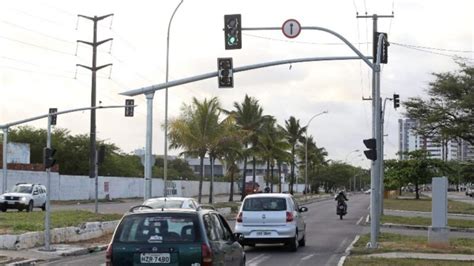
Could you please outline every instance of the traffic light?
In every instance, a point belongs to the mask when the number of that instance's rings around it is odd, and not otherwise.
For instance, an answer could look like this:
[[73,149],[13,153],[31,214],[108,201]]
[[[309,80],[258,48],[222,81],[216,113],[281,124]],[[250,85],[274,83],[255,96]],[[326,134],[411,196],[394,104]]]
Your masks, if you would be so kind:
[[224,16],[224,20],[225,26],[224,24],[225,40],[225,48],[226,50],[233,49],[241,49],[242,45],[241,34],[241,15],[239,14],[234,14],[232,15],[226,15]]
[[104,162],[105,158],[105,145],[103,145],[99,146],[99,147],[97,159],[97,163],[99,164],[102,164]]
[[388,45],[389,47],[388,37],[387,33],[376,32],[375,36],[374,34],[373,47],[373,53],[374,59],[376,59],[377,53],[378,38],[381,33],[382,35],[383,33],[384,37],[382,44],[382,48],[381,59],[380,63],[384,64],[388,63]]
[[363,141],[364,145],[370,150],[365,150],[364,153],[367,158],[373,161],[377,160],[376,140],[375,138],[374,138],[370,138],[372,139],[364,139]]
[[43,163],[45,168],[51,168],[56,162],[56,160],[54,158],[55,152],[56,154],[56,149],[52,148],[48,148],[46,146],[43,150]]
[[[57,123],[57,115],[51,115],[51,119],[50,124],[52,125],[56,125]],[[50,115],[52,113],[57,113],[57,108],[50,108],[49,111]]]
[[400,107],[400,101],[399,94],[393,94],[393,101],[394,107],[395,109],[399,107]]
[[134,100],[132,99],[126,99],[125,102],[125,117],[133,117],[134,115]]
[[218,58],[217,62],[218,64],[218,87],[221,88],[233,88],[233,83],[234,85],[233,78],[233,62],[232,58]]

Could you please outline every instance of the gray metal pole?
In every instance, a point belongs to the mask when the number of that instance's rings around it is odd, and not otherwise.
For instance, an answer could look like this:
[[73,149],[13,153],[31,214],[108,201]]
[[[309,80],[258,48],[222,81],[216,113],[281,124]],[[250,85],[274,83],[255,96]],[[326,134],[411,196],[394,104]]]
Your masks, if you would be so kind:
[[[164,173],[163,171],[164,177],[164,195],[166,198],[167,194],[167,170],[168,148],[167,140],[168,132],[168,88],[166,88],[165,91],[165,119],[164,140]],[[178,9],[180,7],[184,0],[181,0],[177,7],[175,9],[170,19],[168,27],[167,38],[167,44],[166,65],[166,83],[168,83],[169,71],[169,49],[170,31],[171,23],[174,17],[174,16]]]
[[[96,159],[95,168],[95,213],[98,214],[98,166],[97,159]],[[95,151],[96,155],[95,158],[97,158],[98,158],[98,155],[97,150]]]
[[144,200],[150,199],[152,189],[151,185],[152,175],[152,167],[151,162],[152,150],[153,116],[153,104],[154,92],[146,94],[147,104],[147,116],[146,135],[145,158],[145,166],[144,180],[145,178],[144,187]]
[[[50,168],[46,168],[47,175],[47,179],[46,190],[47,190],[46,197],[46,203],[45,224],[45,236],[44,234],[45,242],[45,246],[44,250],[47,251],[53,251],[55,250],[50,247],[50,212],[51,214],[50,206],[51,184],[51,172],[50,174],[51,169]],[[46,146],[47,148],[51,148],[51,115],[48,116],[47,135],[47,142]]]
[[2,167],[3,179],[2,194],[6,192],[7,186],[7,172],[8,174],[7,165],[7,155],[8,135],[8,127],[4,127],[6,128],[3,128],[3,147],[2,162],[3,160]]

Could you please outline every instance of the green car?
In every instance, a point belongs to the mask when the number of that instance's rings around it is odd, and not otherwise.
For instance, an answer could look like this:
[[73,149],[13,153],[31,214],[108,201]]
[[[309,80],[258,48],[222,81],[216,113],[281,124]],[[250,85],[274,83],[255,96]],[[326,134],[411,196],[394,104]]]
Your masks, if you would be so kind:
[[204,209],[200,206],[196,209],[152,209],[148,206],[141,205],[133,208],[122,218],[115,231],[106,252],[106,265],[164,265],[197,266],[218,265],[229,266],[245,265],[245,253],[237,238],[233,233],[224,217],[215,210]]

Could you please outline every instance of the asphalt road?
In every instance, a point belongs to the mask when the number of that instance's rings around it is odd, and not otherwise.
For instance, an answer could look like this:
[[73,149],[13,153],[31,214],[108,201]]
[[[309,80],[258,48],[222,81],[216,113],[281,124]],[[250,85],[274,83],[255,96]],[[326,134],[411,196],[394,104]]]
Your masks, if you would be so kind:
[[[369,199],[369,195],[360,194],[349,197],[348,208],[349,213],[341,221],[336,214],[336,202],[333,200],[326,200],[305,205],[310,209],[305,215],[305,219],[307,226],[307,238],[305,247],[300,247],[297,252],[289,252],[281,245],[258,245],[255,247],[246,247],[247,261],[247,265],[251,266],[256,265],[270,265],[274,266],[283,265],[302,266],[306,265],[310,266],[323,265],[337,265],[339,260],[343,256],[346,249],[351,243],[357,235],[363,232],[363,227],[358,225],[364,220],[368,213]],[[104,265],[105,252],[99,252],[48,263],[48,265],[80,266],[85,265],[91,266],[100,265]],[[234,222],[230,221],[232,227]]]

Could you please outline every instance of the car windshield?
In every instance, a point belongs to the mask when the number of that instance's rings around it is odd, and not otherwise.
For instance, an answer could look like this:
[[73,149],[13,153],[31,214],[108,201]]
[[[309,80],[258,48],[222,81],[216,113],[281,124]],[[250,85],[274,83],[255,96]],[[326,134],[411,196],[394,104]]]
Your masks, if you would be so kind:
[[191,243],[199,241],[199,234],[197,216],[192,214],[172,213],[144,213],[146,214],[130,215],[123,219],[117,230],[116,237],[116,241],[124,243]]
[[286,202],[285,198],[284,198],[283,198],[261,197],[263,198],[249,198],[245,200],[243,208],[244,211],[285,211],[286,209]]
[[181,208],[183,203],[183,200],[167,200],[165,201],[162,199],[158,200],[150,200],[145,202],[144,204],[153,208]]
[[13,187],[13,188],[11,192],[20,193],[31,193],[32,189],[32,186],[30,185],[20,185]]

